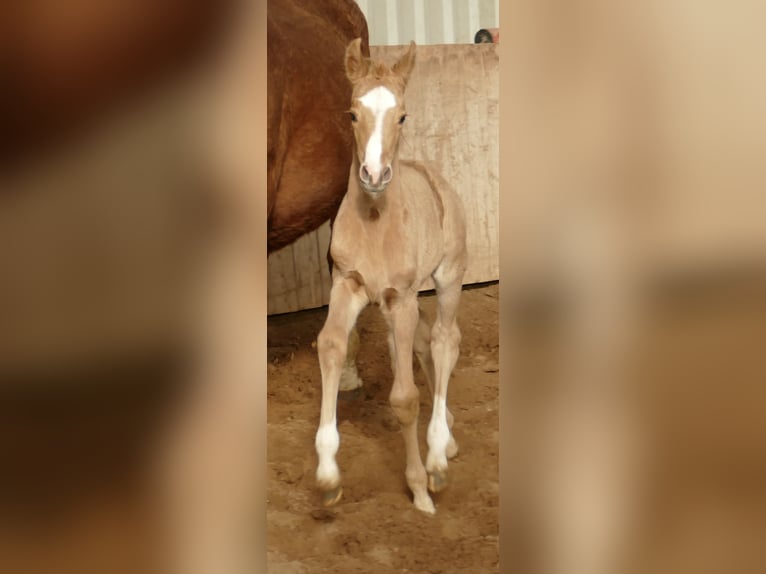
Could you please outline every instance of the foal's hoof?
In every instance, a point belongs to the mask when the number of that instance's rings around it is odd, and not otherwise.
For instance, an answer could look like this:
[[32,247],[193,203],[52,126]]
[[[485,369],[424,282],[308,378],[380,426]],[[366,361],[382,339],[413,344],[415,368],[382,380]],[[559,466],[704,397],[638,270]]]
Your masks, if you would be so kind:
[[414,505],[418,510],[431,515],[435,514],[436,510],[434,505],[430,497],[425,492],[420,496],[416,495],[414,498]]
[[339,384],[339,392],[349,392],[362,389],[363,385],[363,381],[359,376],[355,367],[349,367],[348,365],[343,368]]
[[335,505],[340,499],[342,495],[342,489],[341,485],[323,493],[323,506],[327,507]]
[[437,493],[443,490],[447,487],[447,480],[446,471],[436,471],[428,473],[428,488],[432,493]]

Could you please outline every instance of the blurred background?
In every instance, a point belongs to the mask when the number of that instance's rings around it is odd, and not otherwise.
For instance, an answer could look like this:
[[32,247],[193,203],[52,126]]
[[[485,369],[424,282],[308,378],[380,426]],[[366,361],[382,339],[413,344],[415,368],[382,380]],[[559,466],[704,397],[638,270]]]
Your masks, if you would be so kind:
[[265,223],[263,173],[257,170],[265,151],[263,76],[265,72],[265,5],[234,1],[193,3],[77,0],[65,3],[36,0],[3,4],[0,16],[1,104],[0,207],[0,572],[231,572],[258,569],[264,512],[258,499],[262,442],[264,357]]
[[766,173],[761,155],[766,143],[766,83],[764,76],[763,6],[753,2],[720,3],[675,1],[617,4],[589,0],[564,5],[545,1],[504,5],[501,93],[503,97],[501,232],[502,379],[501,530],[501,571],[560,573],[694,572],[762,572],[766,566],[766,551],[757,534],[766,526],[765,387],[766,293]]

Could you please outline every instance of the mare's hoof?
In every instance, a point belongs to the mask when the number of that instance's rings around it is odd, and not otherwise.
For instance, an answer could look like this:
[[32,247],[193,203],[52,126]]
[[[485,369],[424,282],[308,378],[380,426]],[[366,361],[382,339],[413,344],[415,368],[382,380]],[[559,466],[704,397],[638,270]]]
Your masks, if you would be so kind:
[[342,495],[342,486],[338,486],[330,490],[323,493],[323,506],[327,507],[335,505],[340,499]]
[[446,471],[436,471],[428,474],[428,488],[432,493],[437,493],[443,490],[447,487],[447,480]]

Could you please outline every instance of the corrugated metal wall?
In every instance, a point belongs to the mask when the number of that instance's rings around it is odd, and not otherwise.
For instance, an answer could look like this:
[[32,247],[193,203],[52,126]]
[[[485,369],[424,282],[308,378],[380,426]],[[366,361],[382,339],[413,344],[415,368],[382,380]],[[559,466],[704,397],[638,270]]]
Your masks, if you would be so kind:
[[367,18],[369,30],[370,45],[395,45],[406,44],[413,40],[419,44],[436,44],[473,43],[475,33],[482,28],[499,27],[499,0],[357,0],[358,4]]

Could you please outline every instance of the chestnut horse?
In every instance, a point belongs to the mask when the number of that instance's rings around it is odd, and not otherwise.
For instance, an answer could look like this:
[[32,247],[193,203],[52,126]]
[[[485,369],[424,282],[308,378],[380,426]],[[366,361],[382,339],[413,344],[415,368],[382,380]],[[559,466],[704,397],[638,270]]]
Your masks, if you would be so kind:
[[[332,505],[341,497],[340,474],[335,458],[339,444],[336,415],[337,395],[347,349],[347,339],[361,310],[370,303],[378,304],[389,326],[389,346],[394,374],[390,403],[402,427],[406,453],[406,482],[413,493],[415,507],[430,514],[436,511],[427,490],[437,492],[446,486],[447,458],[457,455],[457,445],[451,433],[453,418],[446,405],[448,381],[459,354],[460,331],[455,320],[466,266],[466,236],[463,206],[458,195],[437,172],[423,163],[399,160],[397,150],[405,114],[404,93],[415,59],[415,43],[411,43],[408,51],[392,68],[363,56],[360,38],[350,43],[345,54],[345,70],[353,89],[349,114],[353,128],[355,144],[348,186],[333,227],[331,250],[334,265],[328,317],[317,341],[322,380],[321,414],[315,444],[319,460],[316,476],[326,505]],[[412,359],[414,351],[420,361],[433,396],[433,409],[427,435],[429,449],[424,468],[419,451],[417,431],[419,392],[414,382]],[[430,276],[435,282],[439,312],[431,329],[419,309],[418,292]]]
[[[361,51],[369,57],[367,22],[354,0],[336,0],[320,3],[307,0],[270,0],[268,7],[268,120],[267,164],[268,254],[284,247],[334,217],[348,185],[348,170],[354,137],[344,110],[351,96],[351,90],[341,64],[347,44],[356,37],[362,38]],[[350,350],[342,378],[341,390],[348,391],[362,387],[355,361],[359,338],[355,328],[349,338]],[[328,253],[328,264],[333,265]]]
[[353,137],[344,113],[351,91],[341,65],[345,48],[351,40],[360,36],[363,40],[363,51],[369,55],[367,23],[362,12],[353,0],[333,0],[329,2],[316,2],[309,0],[270,0],[268,4],[268,104],[267,165],[268,253],[277,250],[293,242],[304,234],[314,230],[334,215],[346,190]]

